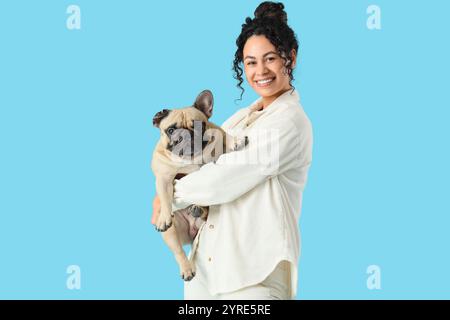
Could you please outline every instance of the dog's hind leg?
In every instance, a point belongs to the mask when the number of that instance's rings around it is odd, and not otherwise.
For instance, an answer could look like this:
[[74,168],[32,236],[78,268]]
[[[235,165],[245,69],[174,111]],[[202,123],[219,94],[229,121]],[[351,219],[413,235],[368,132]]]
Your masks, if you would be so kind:
[[204,219],[205,221],[208,214],[209,208],[210,207],[204,207],[198,206],[193,204],[188,207],[187,208],[188,212],[195,218],[204,217]]
[[195,266],[193,262],[189,261],[183,249],[181,240],[178,235],[177,230],[177,221],[176,219],[174,225],[166,231],[162,233],[162,237],[170,249],[174,254],[176,260],[180,268],[180,274],[183,280],[190,281],[195,275]]

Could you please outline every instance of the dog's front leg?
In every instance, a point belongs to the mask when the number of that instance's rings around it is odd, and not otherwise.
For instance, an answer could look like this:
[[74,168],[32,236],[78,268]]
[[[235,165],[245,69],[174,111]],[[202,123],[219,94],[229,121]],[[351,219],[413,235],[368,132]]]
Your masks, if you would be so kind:
[[156,190],[161,204],[161,208],[160,215],[157,220],[155,226],[158,231],[164,232],[171,227],[172,223],[172,212],[173,190],[173,181],[174,177],[160,177],[156,176]]

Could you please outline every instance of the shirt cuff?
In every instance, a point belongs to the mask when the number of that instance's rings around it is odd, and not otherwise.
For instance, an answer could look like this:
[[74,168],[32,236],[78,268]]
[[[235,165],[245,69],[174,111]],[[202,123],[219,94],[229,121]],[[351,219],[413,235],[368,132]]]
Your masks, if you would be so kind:
[[[174,212],[178,210],[183,209],[191,205],[191,203],[186,202],[182,199],[178,197],[178,198],[174,196],[172,204],[172,212]],[[175,179],[174,181],[174,185],[176,184],[178,180]]]
[[175,211],[183,209],[191,205],[188,203],[187,203],[180,201],[174,200],[172,203],[172,212],[176,212]]

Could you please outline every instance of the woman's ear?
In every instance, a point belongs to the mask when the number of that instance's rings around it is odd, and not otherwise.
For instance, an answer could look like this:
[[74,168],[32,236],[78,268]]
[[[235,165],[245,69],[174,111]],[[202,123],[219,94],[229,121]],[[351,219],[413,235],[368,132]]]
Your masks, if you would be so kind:
[[291,56],[291,66],[293,70],[296,66],[297,58],[297,54],[295,50],[296,49],[292,49],[290,56]]

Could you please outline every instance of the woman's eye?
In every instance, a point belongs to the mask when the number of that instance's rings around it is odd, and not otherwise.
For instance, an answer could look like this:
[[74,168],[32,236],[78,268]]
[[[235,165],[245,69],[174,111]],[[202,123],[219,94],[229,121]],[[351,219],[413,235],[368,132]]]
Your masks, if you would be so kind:
[[253,62],[248,62],[247,65],[254,65],[256,63],[252,61]]
[[269,61],[273,61],[277,58],[273,57],[268,57],[267,60]]

